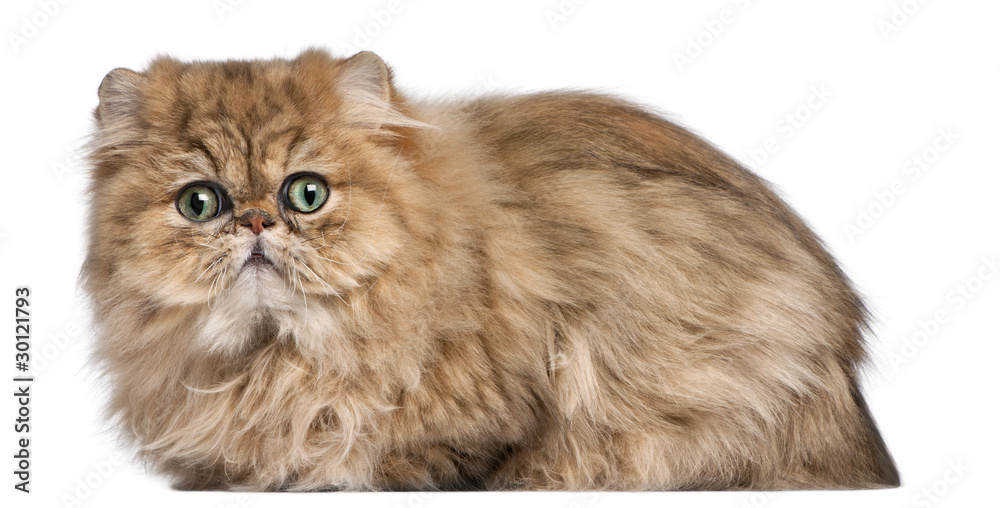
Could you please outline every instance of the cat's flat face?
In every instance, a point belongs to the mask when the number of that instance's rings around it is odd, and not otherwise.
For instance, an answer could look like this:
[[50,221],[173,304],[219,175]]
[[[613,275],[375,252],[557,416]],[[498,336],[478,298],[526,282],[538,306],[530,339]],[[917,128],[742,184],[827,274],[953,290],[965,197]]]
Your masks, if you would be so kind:
[[104,264],[94,272],[114,280],[115,286],[135,289],[152,307],[185,305],[208,309],[202,345],[214,350],[239,350],[263,327],[281,335],[295,336],[293,328],[333,326],[321,311],[306,319],[307,306],[319,307],[366,283],[390,257],[400,242],[388,189],[400,153],[384,129],[392,122],[388,96],[379,96],[386,75],[380,61],[336,61],[319,54],[307,54],[292,62],[232,62],[184,65],[170,60],[157,60],[144,75],[117,69],[102,84],[98,121],[101,130],[94,156],[92,261]]

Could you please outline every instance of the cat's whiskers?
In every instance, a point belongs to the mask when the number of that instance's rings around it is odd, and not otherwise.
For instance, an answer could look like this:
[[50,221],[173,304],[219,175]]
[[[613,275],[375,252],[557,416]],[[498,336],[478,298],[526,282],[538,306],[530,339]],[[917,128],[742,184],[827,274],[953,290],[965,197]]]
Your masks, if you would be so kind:
[[213,236],[218,239],[218,236],[213,235],[203,232],[191,230],[191,238],[193,242],[204,247],[215,250],[219,250],[221,248],[212,245],[200,242],[195,239],[195,233],[207,236]]
[[221,237],[213,233],[209,232],[201,231],[189,228],[181,228],[174,226],[170,226],[174,230],[173,234],[176,240],[176,230],[181,229],[187,231],[190,237],[190,241],[198,245],[214,250],[219,250],[222,248],[213,245],[200,242],[195,238],[196,235],[207,236],[221,240]]
[[[217,274],[213,280],[212,284],[210,285],[209,292],[208,307],[210,311],[214,310],[213,303],[213,297],[217,302],[218,296],[223,292],[224,278],[223,280],[224,275],[228,274],[229,269],[229,265],[225,265],[222,271]],[[216,293],[215,289],[218,284],[218,290]]]
[[208,301],[207,304],[210,311],[214,310],[213,303],[214,288],[219,279],[221,274],[217,274],[213,279],[209,289]]
[[245,381],[245,373],[234,377],[228,381],[221,382],[217,384],[212,388],[198,388],[189,384],[186,380],[182,379],[181,384],[190,391],[201,394],[209,394],[220,393],[231,390]]
[[194,243],[195,243],[201,246],[215,250],[219,250],[217,249],[219,248],[208,244],[206,244],[199,242],[195,241]]
[[349,303],[341,296],[340,292],[333,288],[325,281],[320,278],[308,265],[304,260],[302,265],[312,274],[316,281],[320,283],[329,288],[329,292],[325,291],[324,292],[326,296],[329,296],[331,293],[339,299],[348,307],[353,307],[353,305]]
[[202,277],[207,272],[211,269],[217,264],[229,255],[229,251],[227,250],[212,263],[202,271],[196,279],[195,282],[199,282]]
[[335,296],[339,299],[340,299],[342,303],[349,307],[353,307],[353,305],[347,302],[339,292],[334,291],[333,294]]
[[308,264],[305,260],[302,260],[302,267],[310,273],[315,281],[321,284],[330,291],[324,290],[325,295],[329,296],[332,291],[336,295],[337,291],[319,276]]
[[214,288],[218,280],[220,275],[218,273],[213,279],[211,284],[209,288],[208,299],[207,305],[210,311],[214,310],[212,299],[213,298]]
[[367,256],[367,251],[365,256],[358,260],[353,262],[344,262],[332,259],[317,255],[318,258],[332,263],[344,266],[354,266],[364,261]]
[[176,230],[181,230],[187,232],[192,235],[198,234],[199,235],[210,236],[220,240],[221,237],[216,234],[209,231],[204,231],[196,229],[189,227],[181,227],[173,225],[168,225],[171,229]]
[[356,305],[360,304],[367,295],[378,281],[378,278],[374,279],[371,284],[367,290],[360,296],[355,304],[349,304],[350,307],[354,307]]
[[182,247],[176,236],[176,231],[172,231],[172,235],[173,239],[171,243],[175,244],[177,246],[178,250],[182,255],[183,256],[187,256],[188,254]]
[[[321,235],[303,239],[300,241],[305,242],[310,242],[317,239],[321,239],[323,243],[321,246],[307,246],[314,250],[318,250],[322,249],[326,247],[325,233],[321,233]],[[334,231],[335,234],[338,231]]]
[[301,275],[297,267],[294,256],[289,256],[292,266],[293,283],[292,294],[296,293],[296,287],[299,287],[303,296],[304,311],[303,321],[304,323],[308,321],[308,301],[301,279]]
[[[310,268],[303,261],[303,266],[312,273],[316,280],[328,288],[329,288],[333,295],[338,297],[346,306],[352,308],[361,303],[361,302],[370,291],[377,281],[377,277],[365,292],[359,297],[355,303],[348,303],[341,295],[341,294],[324,281]],[[326,295],[329,296],[330,292],[326,292]],[[326,259],[321,257],[320,257],[322,259]]]

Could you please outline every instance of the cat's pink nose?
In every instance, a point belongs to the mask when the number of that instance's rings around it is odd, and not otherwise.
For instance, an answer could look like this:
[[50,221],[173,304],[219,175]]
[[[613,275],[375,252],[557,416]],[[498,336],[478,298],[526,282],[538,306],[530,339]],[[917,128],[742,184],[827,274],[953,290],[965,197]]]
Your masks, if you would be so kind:
[[267,213],[261,210],[250,210],[240,218],[240,225],[250,228],[255,235],[259,235],[266,228],[272,226],[274,222]]
[[265,219],[261,216],[256,216],[250,219],[251,227],[251,231],[255,234],[259,235],[263,230],[265,226],[264,223]]

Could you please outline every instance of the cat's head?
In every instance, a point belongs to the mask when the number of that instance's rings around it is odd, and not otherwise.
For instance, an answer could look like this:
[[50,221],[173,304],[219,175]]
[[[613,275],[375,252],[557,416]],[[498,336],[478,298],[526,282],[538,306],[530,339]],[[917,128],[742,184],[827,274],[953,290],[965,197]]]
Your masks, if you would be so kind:
[[383,61],[369,51],[341,60],[312,49],[293,60],[182,63],[169,58],[158,58],[142,73],[119,68],[110,72],[100,86],[92,155],[90,251],[84,273],[89,291],[106,313],[129,312],[150,316],[169,308],[209,309],[203,337],[192,339],[212,350],[237,351],[263,328],[289,335],[294,327],[327,327],[321,312],[306,320],[302,313],[335,299],[347,303],[370,285],[405,242],[405,226],[400,217],[406,178],[407,132],[424,126],[406,116]]

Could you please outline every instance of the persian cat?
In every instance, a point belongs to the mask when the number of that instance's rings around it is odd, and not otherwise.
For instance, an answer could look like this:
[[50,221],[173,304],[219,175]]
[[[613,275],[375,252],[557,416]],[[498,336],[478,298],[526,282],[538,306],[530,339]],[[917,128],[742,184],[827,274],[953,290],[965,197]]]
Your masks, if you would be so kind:
[[698,136],[634,104],[595,93],[561,92],[424,102],[402,96],[383,60],[368,51],[340,60],[316,49],[292,59],[185,63],[161,56],[143,72],[115,69],[101,82],[92,149],[88,256],[81,275],[95,312],[95,357],[110,391],[109,416],[150,467],[170,477],[179,488],[278,490],[389,489],[781,489],[875,488],[898,485],[898,473],[858,388],[867,316],[862,301],[822,243],[764,182]]

